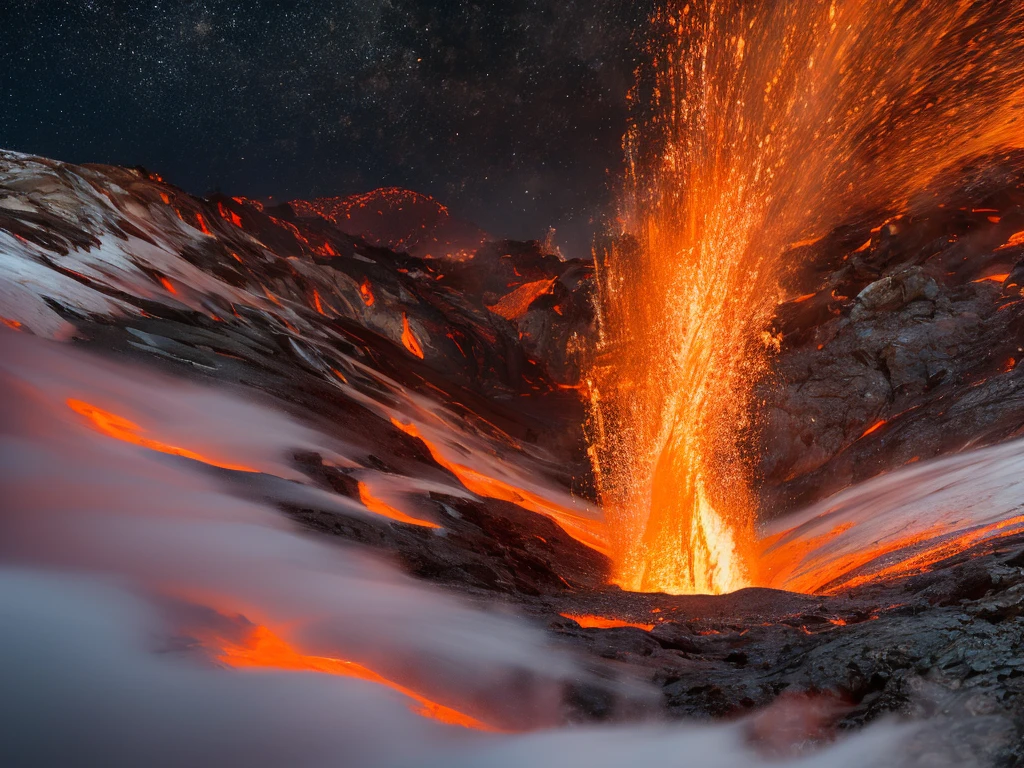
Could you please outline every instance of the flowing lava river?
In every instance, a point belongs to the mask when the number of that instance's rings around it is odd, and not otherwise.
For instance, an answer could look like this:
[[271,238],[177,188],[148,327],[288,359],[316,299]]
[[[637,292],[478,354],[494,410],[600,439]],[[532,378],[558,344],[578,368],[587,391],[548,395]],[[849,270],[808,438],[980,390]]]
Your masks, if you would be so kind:
[[5,765],[692,765],[1024,765],[1024,273],[1024,153],[1020,153],[1021,10],[1013,4],[798,1],[730,14],[726,6],[671,3],[655,19],[650,62],[638,72],[637,113],[626,142],[630,168],[620,225],[591,259],[565,260],[537,243],[494,241],[424,196],[391,188],[352,198],[269,206],[243,198],[193,198],[149,172],[0,153],[0,479],[0,617],[0,761]]

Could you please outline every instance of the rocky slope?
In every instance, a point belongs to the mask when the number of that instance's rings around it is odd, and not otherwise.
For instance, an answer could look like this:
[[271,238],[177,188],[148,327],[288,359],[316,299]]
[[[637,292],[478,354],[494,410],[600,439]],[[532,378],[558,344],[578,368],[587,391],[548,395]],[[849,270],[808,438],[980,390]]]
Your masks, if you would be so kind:
[[764,511],[770,517],[827,496],[844,487],[902,465],[1016,437],[1024,426],[1024,374],[1018,364],[1024,357],[1024,302],[1020,299],[1024,273],[1024,164],[1019,154],[989,160],[909,202],[904,210],[884,213],[841,227],[816,243],[795,248],[790,255],[795,265],[787,286],[795,297],[779,306],[775,331],[781,344],[772,376],[760,390],[761,435],[758,442]]
[[[4,152],[0,157],[0,303],[5,349],[15,350],[14,333],[69,343],[115,365],[130,363],[257,398],[344,447],[337,454],[297,444],[286,457],[288,473],[241,471],[229,461],[202,468],[235,495],[273,505],[306,531],[365,548],[483,605],[514,608],[586,661],[593,674],[563,690],[565,719],[583,721],[651,716],[718,718],[743,714],[785,695],[825,701],[818,741],[893,712],[946,721],[966,754],[1008,765],[1024,764],[1021,668],[1024,537],[978,538],[926,565],[828,594],[749,590],[723,597],[632,596],[607,585],[606,540],[592,493],[579,427],[585,415],[578,388],[593,327],[591,264],[560,259],[537,243],[481,242],[472,258],[429,258],[383,249],[298,205],[269,208],[241,198],[195,199],[144,170],[71,165]],[[1024,195],[1019,158],[1006,158],[934,194],[842,228],[794,253],[789,300],[779,304],[774,378],[762,384],[763,417],[757,444],[765,515],[785,522],[787,511],[899,466],[1015,437],[1024,421],[1017,362],[1024,355],[1018,262],[1024,247]],[[157,432],[175,421],[173,412],[117,413],[117,401],[75,411],[105,433],[159,451],[174,445]],[[849,569],[893,566],[905,551],[893,548]],[[868,485],[860,502],[877,509],[895,501]],[[996,458],[1003,476],[1018,472],[1017,449]],[[1011,520],[1013,503],[1001,499],[1000,515]],[[413,237],[390,233],[390,245]]]

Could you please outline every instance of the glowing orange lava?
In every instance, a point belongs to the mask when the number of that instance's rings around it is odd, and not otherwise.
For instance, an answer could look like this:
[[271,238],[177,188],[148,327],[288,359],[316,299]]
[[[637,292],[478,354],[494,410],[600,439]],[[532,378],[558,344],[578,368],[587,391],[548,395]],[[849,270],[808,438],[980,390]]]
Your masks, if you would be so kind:
[[204,235],[211,236],[212,234],[207,225],[205,219],[201,213],[197,212],[196,215],[200,230]]
[[359,679],[385,686],[402,694],[412,700],[411,709],[417,714],[448,724],[477,730],[490,731],[499,730],[468,715],[433,701],[410,689],[396,683],[357,663],[334,658],[306,655],[301,653],[265,626],[256,626],[242,644],[221,638],[215,640],[219,650],[218,658],[222,663],[235,668],[266,668],[284,670],[316,672]]
[[358,491],[361,502],[372,512],[396,521],[417,526],[436,529],[442,527],[434,523],[409,516],[380,499],[374,497],[365,483],[358,481]]
[[240,228],[243,226],[239,215],[233,211],[227,208],[220,202],[217,203],[219,214],[220,212],[221,217],[233,224],[235,226]]
[[1012,235],[1005,245],[1000,246],[999,250],[1006,249],[1019,246],[1024,245],[1024,231],[1018,232]]
[[557,280],[557,278],[552,278],[526,283],[504,296],[493,305],[488,306],[489,310],[511,321],[519,318],[527,312],[531,304],[538,298],[548,292]]
[[861,434],[861,438],[865,437],[875,432],[883,427],[888,422],[885,420],[879,420],[869,427]]
[[478,495],[510,502],[552,519],[571,537],[597,551],[608,554],[608,549],[603,527],[599,522],[587,519],[546,499],[542,496],[480,472],[452,459],[437,443],[428,439],[414,423],[407,424],[393,418],[391,423],[407,434],[422,441],[435,461],[450,472],[470,491]]
[[803,539],[798,535],[786,534],[766,542],[760,562],[762,583],[766,586],[798,592],[829,594],[874,582],[893,580],[925,572],[939,562],[984,543],[1024,532],[1024,515],[1002,521],[961,531],[955,523],[940,522],[917,532],[900,535],[884,535],[853,551],[834,553],[827,544],[853,529],[855,524],[848,523],[818,537]]
[[632,627],[650,631],[654,629],[655,625],[614,619],[592,615],[581,615],[562,613],[560,615],[577,623],[580,627],[587,628],[609,628]]
[[75,399],[69,399],[65,402],[69,408],[86,419],[91,427],[100,433],[118,440],[159,452],[183,457],[221,468],[245,472],[257,472],[258,470],[209,457],[187,449],[167,444],[141,435],[144,430],[132,421],[88,403]]
[[741,442],[756,412],[750,394],[776,346],[761,339],[780,300],[779,278],[799,254],[786,245],[814,242],[850,216],[870,210],[908,210],[913,195],[941,175],[996,150],[1024,145],[1020,119],[1024,92],[1024,5],[967,0],[797,0],[775,3],[668,0],[653,18],[651,52],[629,97],[635,113],[625,139],[627,174],[616,245],[600,254],[601,328],[598,355],[588,383],[592,395],[591,454],[610,528],[617,583],[626,589],[678,593],[729,591],[756,582],[755,503]]
[[365,278],[359,288],[361,297],[364,303],[368,307],[374,306],[375,298],[373,293],[371,284],[369,278]]
[[413,333],[409,323],[407,314],[403,312],[402,315],[403,329],[401,338],[404,346],[410,353],[421,359],[425,357],[421,346]]

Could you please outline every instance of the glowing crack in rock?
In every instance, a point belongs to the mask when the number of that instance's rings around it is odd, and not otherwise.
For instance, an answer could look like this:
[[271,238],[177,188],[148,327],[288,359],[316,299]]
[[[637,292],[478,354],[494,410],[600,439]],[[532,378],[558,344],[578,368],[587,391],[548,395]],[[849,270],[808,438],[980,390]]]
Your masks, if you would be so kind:
[[410,436],[420,440],[424,444],[434,461],[449,471],[471,492],[480,496],[508,501],[528,510],[544,515],[556,523],[569,535],[578,541],[601,553],[608,553],[602,520],[588,518],[582,514],[546,497],[540,490],[527,488],[525,483],[513,483],[512,478],[504,479],[497,473],[487,474],[453,458],[453,452],[445,447],[435,436],[432,430],[426,430],[414,423],[406,423],[392,417],[392,424]]
[[402,323],[403,327],[401,339],[404,346],[409,352],[419,358],[423,359],[424,355],[422,347],[411,329],[407,314],[408,313],[402,312]]

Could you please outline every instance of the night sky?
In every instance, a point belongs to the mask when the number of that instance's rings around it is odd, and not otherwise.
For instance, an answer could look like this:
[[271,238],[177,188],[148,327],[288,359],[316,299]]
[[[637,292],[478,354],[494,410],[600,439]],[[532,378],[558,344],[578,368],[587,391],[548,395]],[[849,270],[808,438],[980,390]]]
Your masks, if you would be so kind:
[[349,0],[296,2],[59,0],[3,0],[0,4],[0,146],[70,161],[144,165],[196,195],[213,191],[281,199],[355,193],[385,185],[404,186],[436,196],[457,214],[500,236],[539,238],[553,225],[570,256],[588,247],[592,220],[609,202],[621,164],[621,139],[626,117],[625,100],[652,0],[496,0],[492,2],[441,2],[437,0]]

